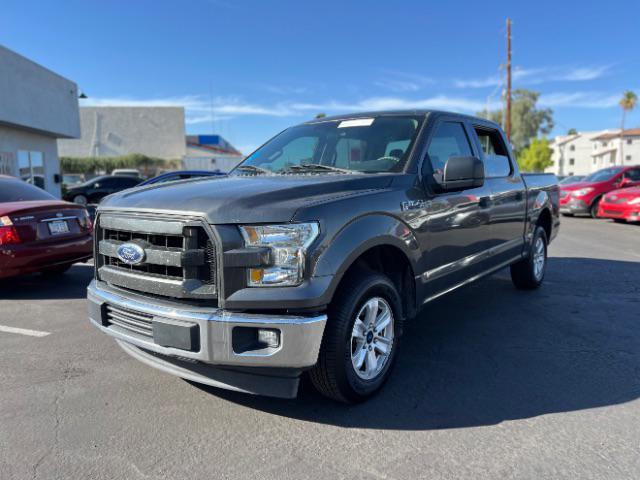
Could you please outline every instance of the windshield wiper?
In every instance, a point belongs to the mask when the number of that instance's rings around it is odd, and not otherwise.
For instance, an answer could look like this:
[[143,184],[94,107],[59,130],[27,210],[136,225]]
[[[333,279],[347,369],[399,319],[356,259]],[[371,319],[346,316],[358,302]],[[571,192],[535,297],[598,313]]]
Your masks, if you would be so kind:
[[326,171],[331,172],[346,173],[350,174],[354,173],[352,170],[344,169],[338,167],[327,165],[312,163],[308,163],[306,164],[292,165],[288,166],[285,170],[292,171]]
[[236,170],[241,170],[258,174],[272,174],[272,172],[266,169],[252,165],[241,165],[237,167],[236,166]]

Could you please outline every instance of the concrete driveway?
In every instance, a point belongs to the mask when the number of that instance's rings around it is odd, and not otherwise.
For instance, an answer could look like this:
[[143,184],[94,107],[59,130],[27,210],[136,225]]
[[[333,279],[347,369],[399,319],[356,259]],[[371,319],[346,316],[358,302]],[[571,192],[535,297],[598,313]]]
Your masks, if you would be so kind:
[[407,329],[393,378],[376,398],[365,404],[348,408],[323,399],[306,383],[297,401],[253,397],[194,385],[145,366],[128,357],[114,342],[95,330],[86,319],[84,293],[92,274],[90,266],[78,265],[57,283],[35,275],[0,284],[0,362],[0,478],[5,479],[45,478],[50,479],[323,478],[438,479],[523,478],[638,479],[640,473],[640,226],[572,218],[563,220],[562,231],[553,245],[545,285],[535,293],[514,290],[507,271],[436,301]]

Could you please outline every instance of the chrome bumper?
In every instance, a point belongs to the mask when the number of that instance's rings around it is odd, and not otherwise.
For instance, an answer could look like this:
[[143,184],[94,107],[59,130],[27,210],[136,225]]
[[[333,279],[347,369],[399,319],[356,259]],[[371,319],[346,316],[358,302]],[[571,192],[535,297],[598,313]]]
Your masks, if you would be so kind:
[[[211,365],[230,366],[295,368],[309,367],[316,363],[327,318],[325,314],[311,317],[299,316],[234,313],[217,308],[203,307],[188,307],[183,304],[167,301],[162,301],[135,294],[123,293],[110,288],[101,282],[93,280],[88,288],[89,319],[97,328],[121,342],[137,346],[145,350],[166,356],[197,361]],[[152,339],[129,333],[105,324],[103,317],[106,304],[130,311],[150,315],[154,322],[183,322],[187,324],[197,324],[199,332],[199,351],[192,351],[158,345]],[[259,350],[236,354],[232,345],[232,331],[235,327],[251,327],[275,329],[280,330],[280,347],[267,351]]]

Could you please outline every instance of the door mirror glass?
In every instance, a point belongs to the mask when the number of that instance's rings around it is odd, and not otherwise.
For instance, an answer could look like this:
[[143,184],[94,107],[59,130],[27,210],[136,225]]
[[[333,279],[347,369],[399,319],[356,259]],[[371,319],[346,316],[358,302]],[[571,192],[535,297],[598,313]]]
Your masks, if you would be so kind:
[[483,162],[475,156],[451,156],[445,164],[442,181],[440,186],[445,191],[452,191],[480,187],[484,184],[485,175]]

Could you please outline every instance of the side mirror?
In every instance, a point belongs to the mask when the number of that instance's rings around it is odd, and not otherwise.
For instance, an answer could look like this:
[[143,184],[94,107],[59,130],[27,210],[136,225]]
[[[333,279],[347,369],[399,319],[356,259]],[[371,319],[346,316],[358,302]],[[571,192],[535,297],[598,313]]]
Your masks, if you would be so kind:
[[93,188],[96,189],[101,187],[101,184],[99,183],[95,183],[94,185],[93,183]]
[[483,186],[485,178],[484,163],[476,157],[470,156],[459,156],[457,157],[450,157],[447,161],[444,167],[443,177],[441,187],[445,191],[452,191]]
[[626,178],[622,178],[618,183],[618,187],[623,188],[629,186],[633,183],[630,179],[625,177]]

